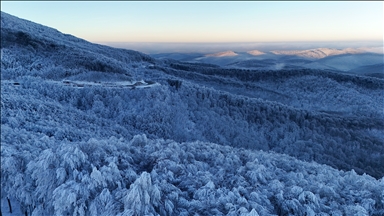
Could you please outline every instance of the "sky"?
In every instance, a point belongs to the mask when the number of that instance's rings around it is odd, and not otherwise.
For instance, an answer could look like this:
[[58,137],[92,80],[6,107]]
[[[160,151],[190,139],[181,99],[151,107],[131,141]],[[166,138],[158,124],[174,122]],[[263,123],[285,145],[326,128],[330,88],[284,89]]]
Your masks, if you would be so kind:
[[129,1],[104,2],[100,1],[72,1],[46,2],[1,1],[1,10],[12,15],[54,28],[64,33],[70,34],[92,42],[116,44],[129,43],[139,43],[143,44],[154,43],[247,43],[296,42],[330,42],[341,41],[345,42],[360,41],[383,41],[384,11],[383,2],[348,2],[318,1],[298,2],[292,1],[288,2],[240,1]]

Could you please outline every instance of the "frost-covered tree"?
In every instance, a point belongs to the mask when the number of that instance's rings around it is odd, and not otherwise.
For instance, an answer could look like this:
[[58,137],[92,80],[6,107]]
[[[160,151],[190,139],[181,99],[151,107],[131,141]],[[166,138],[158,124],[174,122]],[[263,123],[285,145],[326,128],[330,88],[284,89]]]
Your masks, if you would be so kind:
[[129,190],[124,198],[124,214],[128,214],[139,215],[147,215],[155,213],[154,205],[157,206],[160,199],[160,194],[158,190],[153,187],[150,174],[144,171],[137,180],[131,185]]

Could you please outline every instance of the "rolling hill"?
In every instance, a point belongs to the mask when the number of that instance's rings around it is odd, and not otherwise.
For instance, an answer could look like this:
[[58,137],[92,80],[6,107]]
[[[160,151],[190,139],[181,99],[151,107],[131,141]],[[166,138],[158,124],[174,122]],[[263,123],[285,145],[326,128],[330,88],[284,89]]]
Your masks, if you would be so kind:
[[384,64],[375,64],[371,65],[366,65],[355,68],[347,72],[352,73],[368,76],[371,76],[380,78],[384,78],[384,72],[383,74],[384,68]]
[[301,50],[284,50],[270,51],[274,54],[279,55],[283,55],[298,56],[307,58],[318,59],[324,58],[330,56],[340,55],[345,54],[356,54],[365,52],[363,50],[348,48],[340,50],[339,49],[321,48],[317,48],[319,49]]

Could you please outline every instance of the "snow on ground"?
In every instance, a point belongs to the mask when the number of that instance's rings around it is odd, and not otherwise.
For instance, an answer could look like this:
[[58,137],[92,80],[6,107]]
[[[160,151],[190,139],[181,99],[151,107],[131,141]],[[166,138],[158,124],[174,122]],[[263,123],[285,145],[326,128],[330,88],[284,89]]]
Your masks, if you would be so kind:
[[149,88],[157,86],[161,85],[160,84],[155,82],[147,81],[147,82],[142,80],[140,81],[130,81],[110,82],[95,82],[79,81],[75,81],[65,80],[61,82],[53,81],[51,82],[61,83],[73,87],[77,87],[81,88],[87,86],[98,86],[110,88],[128,88],[132,89],[139,88]]

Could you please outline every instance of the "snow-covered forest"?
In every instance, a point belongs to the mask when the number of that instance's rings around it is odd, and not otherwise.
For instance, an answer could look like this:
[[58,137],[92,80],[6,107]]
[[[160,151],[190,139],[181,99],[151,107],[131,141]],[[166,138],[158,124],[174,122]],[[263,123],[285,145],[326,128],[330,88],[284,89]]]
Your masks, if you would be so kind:
[[168,59],[157,59],[139,52],[95,44],[38,24],[1,12],[1,215],[266,215],[384,215],[384,79],[322,70],[302,69],[266,70],[237,69],[202,63],[189,63]]

